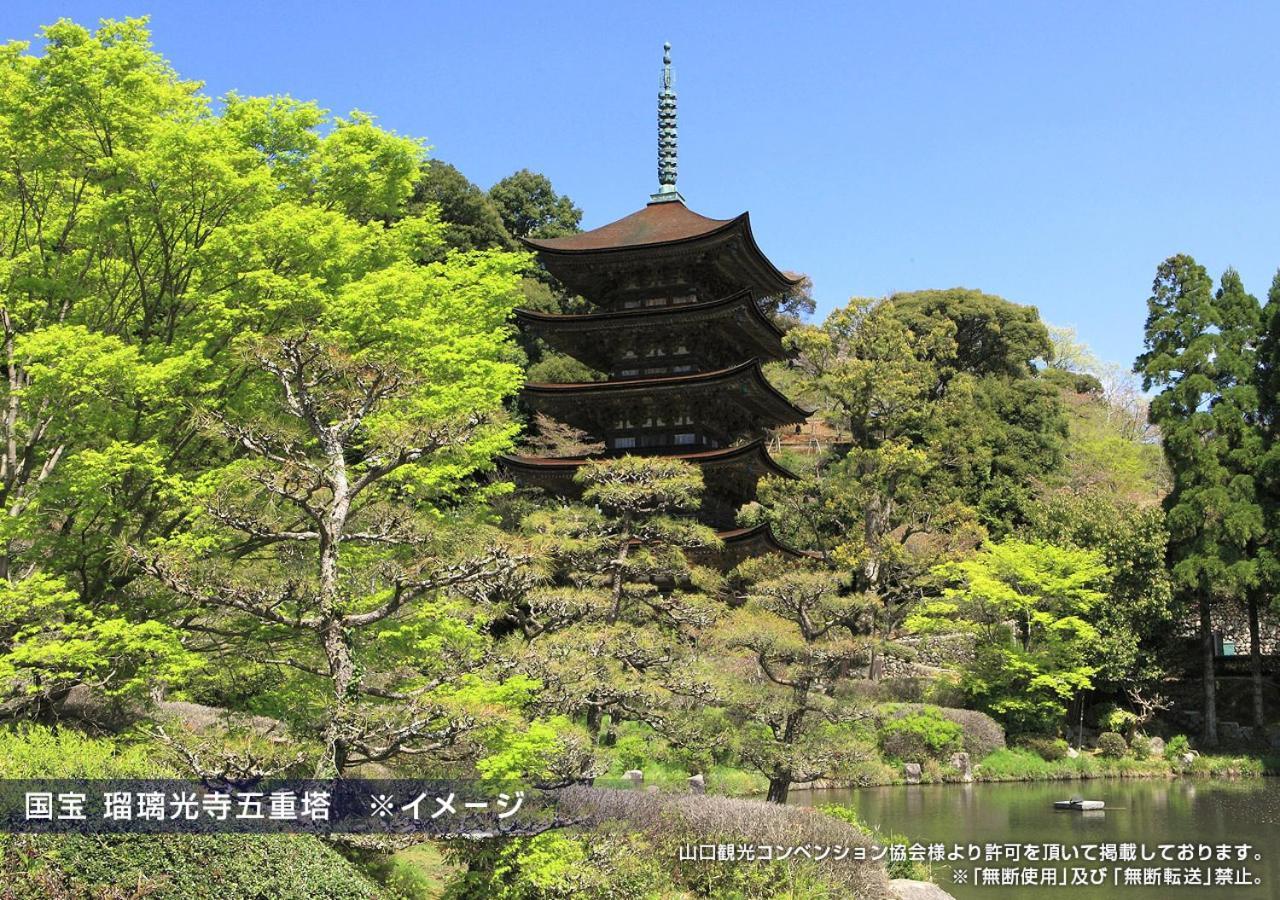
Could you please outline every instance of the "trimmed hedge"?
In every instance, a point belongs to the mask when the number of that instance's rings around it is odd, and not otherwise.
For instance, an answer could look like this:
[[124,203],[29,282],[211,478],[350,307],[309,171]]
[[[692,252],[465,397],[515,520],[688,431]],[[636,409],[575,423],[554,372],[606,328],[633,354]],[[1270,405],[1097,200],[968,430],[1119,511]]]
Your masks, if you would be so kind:
[[373,900],[384,895],[380,889],[342,856],[315,837],[299,835],[13,835],[0,843],[0,876],[6,900],[78,900],[145,897],[160,900],[309,900],[320,897],[336,900]]

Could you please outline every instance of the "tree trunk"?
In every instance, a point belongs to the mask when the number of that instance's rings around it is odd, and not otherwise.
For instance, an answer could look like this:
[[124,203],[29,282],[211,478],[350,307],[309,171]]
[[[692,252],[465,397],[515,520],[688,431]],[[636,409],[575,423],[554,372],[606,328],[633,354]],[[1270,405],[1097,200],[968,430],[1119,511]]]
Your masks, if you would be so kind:
[[1250,643],[1250,656],[1253,702],[1253,720],[1257,735],[1261,735],[1266,726],[1263,691],[1262,659],[1258,601],[1255,595],[1248,599],[1248,608]]
[[1218,743],[1214,663],[1216,659],[1209,598],[1207,591],[1201,591],[1199,598],[1200,635],[1202,647],[1202,674],[1204,689],[1204,707],[1203,740],[1207,747],[1216,747]]
[[335,619],[328,624],[323,635],[324,648],[329,664],[333,694],[333,706],[329,712],[323,735],[324,750],[315,770],[315,777],[319,779],[341,776],[347,764],[348,742],[342,731],[347,719],[346,713],[355,676],[355,669],[347,634],[340,620]]
[[789,774],[775,776],[770,778],[767,796],[767,802],[785,804],[787,800],[791,783],[791,778]]
[[598,737],[601,728],[602,712],[602,708],[598,705],[592,704],[587,706],[585,725],[587,729],[594,739]]

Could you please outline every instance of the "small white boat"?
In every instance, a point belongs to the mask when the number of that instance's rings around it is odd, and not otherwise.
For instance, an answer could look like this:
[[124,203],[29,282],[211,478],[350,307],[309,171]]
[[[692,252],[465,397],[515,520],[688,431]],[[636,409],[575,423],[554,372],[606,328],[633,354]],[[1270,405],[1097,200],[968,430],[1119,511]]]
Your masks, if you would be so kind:
[[1105,802],[1100,800],[1085,800],[1081,798],[1072,798],[1068,800],[1054,801],[1054,809],[1065,810],[1084,811],[1101,810],[1105,808]]

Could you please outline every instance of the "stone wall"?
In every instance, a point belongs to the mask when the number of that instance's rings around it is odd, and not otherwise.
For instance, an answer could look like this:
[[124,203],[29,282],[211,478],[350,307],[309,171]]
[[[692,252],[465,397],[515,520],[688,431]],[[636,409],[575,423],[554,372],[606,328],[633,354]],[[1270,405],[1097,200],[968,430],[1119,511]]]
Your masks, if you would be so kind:
[[[1243,604],[1231,603],[1218,603],[1212,609],[1211,616],[1215,632],[1222,641],[1235,642],[1235,655],[1246,656],[1250,653],[1250,641],[1247,609]],[[1261,650],[1264,655],[1280,655],[1280,616],[1264,608],[1260,612],[1260,626]],[[1191,635],[1196,634],[1196,622],[1192,621]]]

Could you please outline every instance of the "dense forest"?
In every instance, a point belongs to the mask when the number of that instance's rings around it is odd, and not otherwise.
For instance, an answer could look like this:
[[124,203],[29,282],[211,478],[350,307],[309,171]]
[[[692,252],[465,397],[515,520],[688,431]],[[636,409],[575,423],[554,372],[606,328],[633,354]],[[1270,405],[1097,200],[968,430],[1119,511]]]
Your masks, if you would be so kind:
[[[153,50],[143,19],[85,28],[65,21],[49,27],[40,52],[17,42],[0,47],[0,303],[4,361],[0,472],[0,776],[456,776],[566,790],[592,823],[502,840],[411,845],[284,836],[164,837],[0,835],[0,870],[21,897],[107,896],[108,886],[148,884],[168,896],[347,897],[883,896],[884,868],[790,860],[739,868],[676,862],[680,842],[808,833],[853,846],[884,838],[845,816],[748,803],[743,796],[784,804],[797,786],[1199,771],[1263,770],[1280,702],[1262,670],[1261,632],[1273,609],[1280,461],[1280,274],[1263,305],[1227,270],[1218,287],[1190,256],[1172,256],[1155,271],[1144,353],[1133,367],[1099,362],[1072,330],[1044,323],[1034,307],[956,287],[853,299],[818,320],[810,285],[761,302],[785,333],[789,358],[765,369],[773,384],[814,414],[802,440],[778,439],[775,454],[797,478],[765,478],[739,524],[767,523],[798,557],[760,556],[727,573],[705,563],[717,535],[691,518],[704,489],[698,469],[674,459],[605,456],[580,469],[581,498],[568,501],[512,484],[497,458],[521,447],[565,455],[593,450],[592,437],[524,410],[516,397],[524,380],[583,381],[604,377],[514,329],[514,308],[575,312],[585,305],[540,268],[518,239],[575,233],[583,213],[544,176],[523,169],[487,188],[363,112],[340,117],[290,97],[206,97]],[[1215,693],[1215,616],[1237,607],[1251,627],[1250,670]]]

